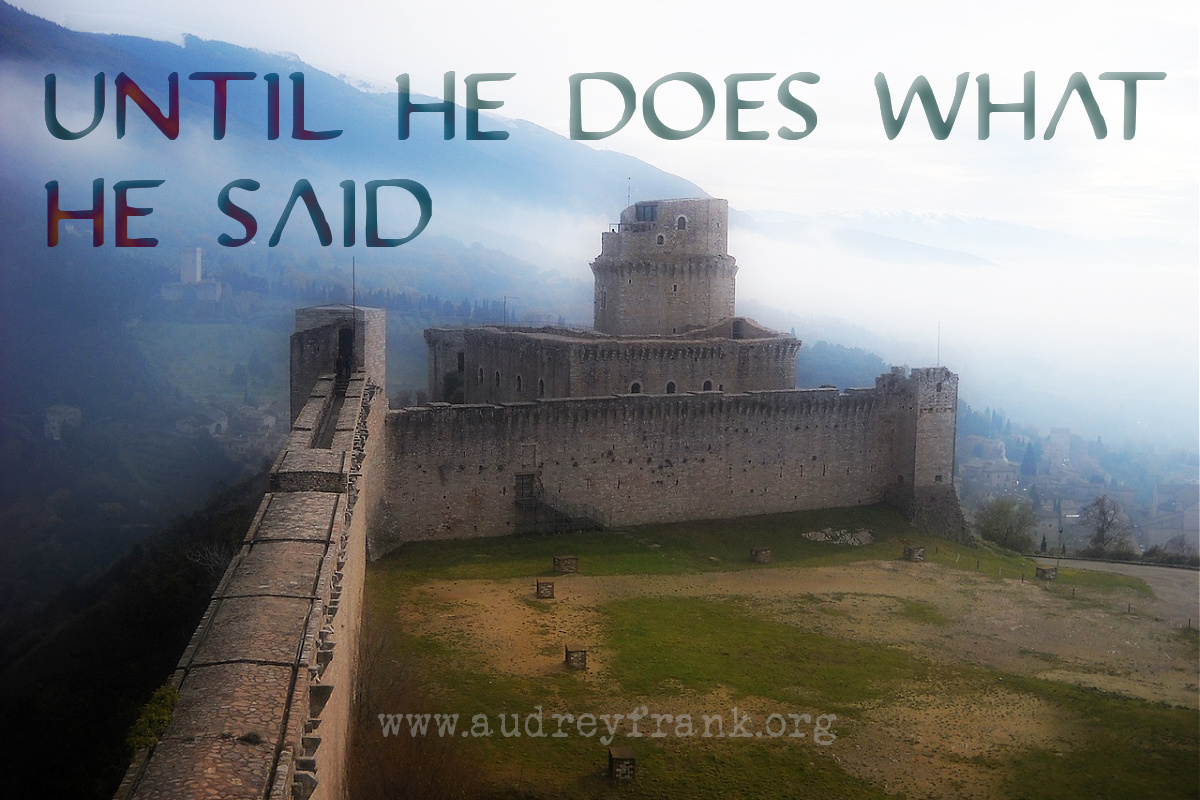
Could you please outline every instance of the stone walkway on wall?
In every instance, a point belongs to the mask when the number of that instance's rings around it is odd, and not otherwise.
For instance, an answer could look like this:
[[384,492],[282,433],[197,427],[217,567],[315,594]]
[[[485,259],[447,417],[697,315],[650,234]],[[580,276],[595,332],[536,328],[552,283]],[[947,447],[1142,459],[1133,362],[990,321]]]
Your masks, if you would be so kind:
[[[319,783],[319,715],[332,690],[321,678],[334,653],[331,621],[337,612],[358,466],[362,460],[371,395],[361,374],[352,379],[342,406],[330,402],[333,381],[319,380],[271,474],[272,491],[265,495],[239,552],[230,563],[170,682],[180,691],[169,727],[157,746],[136,756],[116,796],[120,800],[146,800],[190,798],[308,798]],[[333,449],[313,449],[313,432],[323,427],[322,413],[337,408],[342,411],[333,426]]]

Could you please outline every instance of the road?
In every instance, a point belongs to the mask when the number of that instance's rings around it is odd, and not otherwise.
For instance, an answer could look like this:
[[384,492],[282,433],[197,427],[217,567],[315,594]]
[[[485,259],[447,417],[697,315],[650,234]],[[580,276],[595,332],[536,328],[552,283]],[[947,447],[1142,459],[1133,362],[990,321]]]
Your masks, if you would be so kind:
[[[1191,618],[1193,627],[1200,625],[1200,571],[1141,564],[1114,563],[1069,559],[1063,559],[1060,565],[1074,569],[1086,569],[1124,574],[1142,579],[1152,588],[1160,605],[1159,615],[1164,618],[1182,624]],[[1038,557],[1034,559],[1039,566],[1055,566],[1057,559]]]

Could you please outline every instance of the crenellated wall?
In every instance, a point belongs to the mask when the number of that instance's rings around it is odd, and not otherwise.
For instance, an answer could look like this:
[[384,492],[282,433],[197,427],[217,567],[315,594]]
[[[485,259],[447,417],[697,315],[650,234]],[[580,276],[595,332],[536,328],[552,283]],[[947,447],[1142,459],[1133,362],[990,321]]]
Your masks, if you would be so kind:
[[939,484],[952,492],[953,456],[953,413],[928,423],[919,414],[928,389],[942,380],[937,402],[953,404],[957,379],[946,369],[881,376],[874,389],[778,391],[580,398],[495,405],[437,405],[389,412],[386,422],[386,482],[379,523],[372,528],[370,546],[373,558],[408,540],[500,535],[520,530],[524,520],[519,487],[534,484],[548,503],[586,510],[605,525],[622,525],[751,515],[784,511],[870,504]]
[[461,391],[460,403],[505,403],[547,398],[584,397],[632,393],[662,394],[695,391],[751,391],[794,387],[798,340],[766,329],[750,320],[735,318],[683,336],[622,337],[552,328],[507,328],[429,329],[424,332],[429,352],[429,389],[431,397],[451,401],[447,392],[452,386]]

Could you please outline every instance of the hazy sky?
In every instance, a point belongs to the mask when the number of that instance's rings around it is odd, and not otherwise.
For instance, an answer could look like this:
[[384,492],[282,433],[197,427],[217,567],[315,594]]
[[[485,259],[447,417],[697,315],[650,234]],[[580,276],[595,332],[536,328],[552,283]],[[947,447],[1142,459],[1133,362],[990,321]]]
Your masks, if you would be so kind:
[[[769,3],[659,2],[588,4],[553,2],[314,2],[309,0],[163,3],[155,0],[18,0],[17,6],[75,29],[178,39],[184,32],[271,51],[291,52],[315,66],[393,86],[396,74],[410,73],[413,91],[440,95],[442,72],[516,72],[516,77],[484,93],[506,103],[500,114],[523,118],[565,134],[569,118],[568,76],[577,72],[612,71],[628,77],[639,95],[639,111],[625,129],[596,145],[628,152],[694,181],[738,209],[775,208],[807,212],[875,208],[978,214],[1103,235],[1165,234],[1196,238],[1197,4],[1190,0],[1129,3],[1016,2],[992,3],[942,2]],[[641,94],[657,79],[679,70],[699,73],[717,90],[716,115],[703,132],[685,141],[663,141],[649,134],[641,117]],[[795,85],[793,92],[817,111],[818,127],[802,140],[725,141],[723,79],[731,73],[775,73],[775,79],[744,84],[743,97],[767,101],[761,109],[741,112],[742,128],[775,131],[780,125],[803,126],[774,99],[779,80],[801,70],[821,76],[817,86]],[[913,77],[925,74],[946,110],[958,73],[972,76],[954,133],[944,142],[934,141],[918,115],[895,142],[884,137],[874,85],[877,72],[887,75],[898,104]],[[990,75],[994,102],[1019,102],[1024,72],[1036,71],[1037,139],[1025,142],[1016,113],[997,115],[989,141],[977,140],[975,75]],[[1106,140],[1094,140],[1076,98],[1052,141],[1041,139],[1071,73],[1086,75],[1111,132]],[[1168,80],[1139,85],[1138,134],[1130,143],[1121,139],[1122,85],[1097,79],[1105,71],[1163,71]],[[673,82],[658,99],[664,121],[689,129],[700,117],[692,90]],[[613,93],[594,83],[584,97],[584,113],[598,130],[612,125],[618,112],[601,104]]]
[[[442,73],[453,69],[461,80],[468,73],[516,72],[507,82],[486,84],[482,96],[505,101],[500,115],[526,119],[566,135],[569,121],[569,75],[585,72],[616,72],[628,78],[638,94],[638,110],[624,130],[593,145],[625,152],[691,180],[737,209],[816,214],[899,211],[974,216],[1062,232],[1094,241],[1130,237],[1181,244],[1169,258],[1150,246],[1145,263],[1125,260],[1010,264],[968,276],[927,265],[904,272],[846,257],[820,243],[781,251],[749,236],[730,244],[742,267],[739,293],[807,314],[823,310],[878,330],[896,324],[902,336],[921,336],[935,353],[934,319],[943,324],[943,362],[963,371],[963,387],[1013,385],[1005,370],[1040,368],[1056,394],[1079,393],[1132,408],[1143,401],[1145,376],[1194,432],[1200,365],[1200,261],[1197,257],[1200,9],[1194,0],[1127,3],[1023,2],[629,2],[598,4],[551,2],[330,2],[257,0],[163,3],[159,0],[19,0],[15,5],[74,29],[178,40],[184,32],[270,51],[290,52],[317,67],[395,89],[395,75],[409,72],[413,92],[441,95]],[[701,134],[669,142],[652,136],[642,118],[643,92],[664,75],[685,71],[701,74],[716,91],[715,115]],[[944,114],[960,73],[971,73],[953,132],[945,141],[934,141],[918,104],[894,142],[884,135],[874,81],[886,74],[897,108],[916,75],[928,77]],[[1027,71],[1036,72],[1036,138],[1023,140],[1020,114],[994,114],[989,139],[978,139],[978,74],[989,74],[993,103],[1019,102]],[[725,77],[731,73],[775,73],[772,79],[742,83],[740,95],[765,105],[740,112],[740,129],[770,131],[767,141],[727,141]],[[815,110],[818,124],[808,137],[788,142],[775,133],[782,124],[800,130],[805,124],[775,98],[781,79],[798,71],[819,74],[819,84],[794,83],[792,93]],[[1071,75],[1086,76],[1109,132],[1097,141],[1077,96],[1072,98],[1052,140],[1043,137]],[[700,114],[695,93],[679,82],[666,85],[655,100],[664,122],[681,130],[696,124]],[[1166,80],[1139,83],[1136,138],[1122,139],[1124,86],[1098,77],[1114,71],[1166,72]],[[592,83],[584,95],[584,127],[603,130],[617,121],[616,93]],[[929,353],[883,355],[914,360]]]

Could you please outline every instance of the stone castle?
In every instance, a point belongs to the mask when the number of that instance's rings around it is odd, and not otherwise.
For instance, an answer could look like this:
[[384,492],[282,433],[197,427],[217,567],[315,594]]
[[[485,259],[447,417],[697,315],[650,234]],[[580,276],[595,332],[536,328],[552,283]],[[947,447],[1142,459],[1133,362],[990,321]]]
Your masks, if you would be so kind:
[[794,388],[797,340],[734,316],[736,262],[727,252],[727,204],[725,200],[697,199],[638,203],[626,209],[612,231],[602,234],[602,253],[591,265],[595,276],[593,332],[546,328],[533,330],[509,327],[427,331],[430,396],[470,403],[502,403],[551,398],[720,391],[735,392]]
[[523,531],[572,530],[893,502],[919,525],[955,539],[966,533],[954,488],[957,376],[943,367],[892,371],[865,389],[794,389],[797,340],[733,315],[736,262],[727,252],[727,204],[721,199],[637,202],[603,238],[602,251],[591,266],[595,276],[595,331],[501,327],[428,331],[430,395],[442,399],[425,407],[389,410],[385,401],[385,320],[382,310],[337,305],[299,310],[291,343],[292,432],[272,468],[270,488],[170,681],[180,693],[170,725],[158,745],[135,756],[117,798],[231,797],[300,800],[342,797],[366,561],[414,540],[501,535]]

